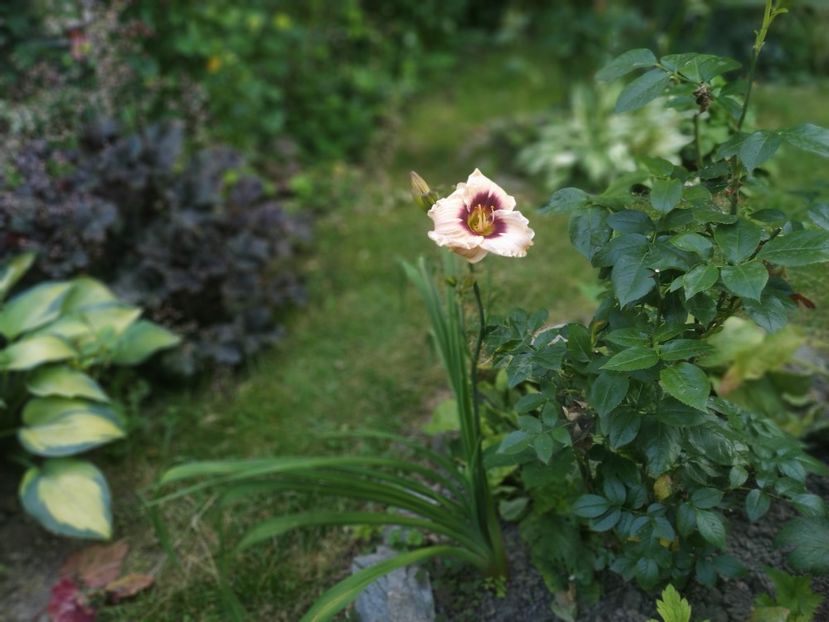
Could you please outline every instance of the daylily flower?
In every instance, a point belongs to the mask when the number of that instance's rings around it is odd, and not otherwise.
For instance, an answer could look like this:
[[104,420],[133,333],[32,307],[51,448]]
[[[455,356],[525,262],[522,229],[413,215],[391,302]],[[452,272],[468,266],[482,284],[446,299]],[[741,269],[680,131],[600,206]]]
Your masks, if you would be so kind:
[[471,263],[476,263],[484,258],[489,252],[506,257],[524,257],[532,243],[534,232],[528,225],[528,220],[519,212],[515,210],[516,200],[476,168],[465,183],[459,183],[452,194],[437,201],[427,213],[434,223],[434,230],[427,235],[440,246],[444,246],[467,259]]

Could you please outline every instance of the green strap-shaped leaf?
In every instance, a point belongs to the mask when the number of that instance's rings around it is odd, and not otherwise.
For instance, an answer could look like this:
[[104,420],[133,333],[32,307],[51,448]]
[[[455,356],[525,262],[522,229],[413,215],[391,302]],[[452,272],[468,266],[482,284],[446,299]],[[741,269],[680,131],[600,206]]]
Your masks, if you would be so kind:
[[118,341],[111,360],[116,365],[136,365],[142,363],[158,351],[176,346],[182,341],[177,335],[158,325],[147,320],[140,320],[127,328]]
[[84,400],[55,397],[39,397],[29,401],[24,409],[22,418],[24,425],[18,432],[18,438],[27,450],[38,455],[53,457],[73,455],[123,437],[125,433],[123,423],[115,412],[105,405]]
[[46,282],[25,291],[11,299],[0,312],[0,332],[8,339],[13,339],[22,334],[39,328],[58,318],[61,312],[62,304],[71,287],[69,282]]
[[42,466],[30,468],[25,474],[20,486],[19,495],[24,508],[48,530],[63,536],[96,539],[108,539],[112,532],[109,488],[102,473],[92,463],[73,459],[55,459],[44,462]]
[[73,398],[85,398],[100,402],[108,402],[109,398],[94,379],[82,372],[63,365],[44,367],[36,370],[27,381],[27,388],[33,395],[41,397],[50,396]]
[[11,289],[28,270],[31,266],[35,259],[35,253],[24,253],[13,258],[4,263],[0,268],[0,300],[3,300]]
[[433,546],[401,554],[393,558],[383,561],[357,572],[339,583],[322,595],[302,618],[300,622],[324,622],[330,620],[339,612],[349,605],[363,590],[380,577],[395,570],[409,565],[416,564],[437,556],[450,557],[457,557],[480,565],[480,560],[464,549],[448,546]]
[[38,335],[25,338],[11,345],[4,350],[0,351],[0,369],[11,371],[20,371],[32,369],[46,363],[56,362],[71,359],[79,355],[66,341],[58,337],[50,335]]

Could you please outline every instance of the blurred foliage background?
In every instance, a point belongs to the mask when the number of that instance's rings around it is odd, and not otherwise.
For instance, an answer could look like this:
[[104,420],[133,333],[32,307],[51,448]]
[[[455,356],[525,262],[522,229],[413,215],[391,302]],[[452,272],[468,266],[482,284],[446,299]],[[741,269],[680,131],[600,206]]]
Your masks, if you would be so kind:
[[[151,377],[209,379],[154,406],[160,416],[131,422],[137,433],[110,455],[112,480],[127,489],[150,485],[161,468],[174,460],[299,450],[315,442],[307,432],[342,425],[383,425],[400,431],[429,412],[440,377],[422,339],[422,316],[404,293],[392,266],[395,256],[413,257],[426,251],[424,216],[409,207],[406,173],[414,167],[436,186],[462,179],[477,165],[509,187],[529,213],[557,186],[601,187],[648,152],[680,160],[691,122],[660,102],[634,115],[612,115],[613,90],[596,88],[592,73],[617,53],[641,45],[659,53],[705,51],[746,61],[764,0],[284,0],[5,0],[0,12],[0,260],[33,249],[40,259],[19,287],[84,273],[98,278],[185,338],[183,346],[144,367]],[[829,126],[825,102],[829,92],[829,6],[824,0],[792,0],[790,14],[776,23],[760,61],[756,116],[774,128],[811,120]],[[521,265],[488,267],[495,312],[515,304],[549,307],[556,322],[589,315],[594,293],[592,271],[569,248],[564,221],[537,219],[537,245]],[[321,554],[319,534],[311,532],[273,554],[250,557],[232,581],[261,619],[296,620],[320,583],[329,581],[352,541],[341,533],[328,536]],[[148,609],[154,620],[223,619],[204,552],[216,543],[209,527],[191,522],[198,508],[187,507],[166,517],[183,533],[184,579],[170,582]],[[789,211],[829,199],[825,162],[788,152],[764,170],[783,190],[765,199]],[[804,271],[797,277],[819,306],[800,320],[827,337],[829,306],[825,274]],[[150,551],[156,545],[135,495],[116,499],[116,522]],[[107,619],[138,619],[147,613],[143,603],[118,607]],[[202,372],[248,362],[244,372],[230,381]]]

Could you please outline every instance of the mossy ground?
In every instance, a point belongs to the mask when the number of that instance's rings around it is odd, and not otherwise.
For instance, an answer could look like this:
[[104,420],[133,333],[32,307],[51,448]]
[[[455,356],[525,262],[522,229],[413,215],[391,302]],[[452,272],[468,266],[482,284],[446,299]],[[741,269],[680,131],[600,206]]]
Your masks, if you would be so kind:
[[[584,318],[592,305],[579,288],[595,278],[588,264],[569,245],[565,219],[533,217],[532,208],[543,199],[539,189],[525,182],[508,183],[487,166],[498,159],[481,148],[488,124],[499,118],[542,110],[563,100],[566,87],[557,67],[531,55],[501,51],[462,68],[409,105],[367,166],[338,168],[327,208],[317,222],[314,249],[307,266],[310,303],[287,320],[287,336],[276,349],[252,362],[243,372],[190,392],[161,399],[110,469],[120,534],[131,540],[135,552],[131,565],[141,572],[161,568],[156,588],[136,601],[103,611],[103,620],[205,621],[229,619],[219,585],[220,566],[213,558],[219,539],[212,495],[201,495],[163,506],[159,512],[168,528],[167,537],[178,554],[178,563],[165,562],[147,513],[132,490],[151,496],[152,484],[166,467],[186,460],[288,454],[327,449],[320,433],[345,427],[373,427],[405,432],[424,420],[445,382],[427,343],[425,315],[414,292],[405,283],[396,260],[438,256],[425,234],[430,221],[412,205],[408,195],[408,170],[415,169],[435,185],[449,186],[478,166],[507,185],[533,220],[536,242],[526,260],[488,259],[484,267],[493,312],[502,312],[519,303],[527,309],[548,308],[554,320]],[[356,533],[343,530],[306,530],[281,538],[278,543],[227,561],[226,578],[253,619],[294,622],[314,598],[347,569]],[[756,92],[761,120],[775,127],[808,119],[829,126],[829,109],[824,104],[829,88],[762,87]],[[289,498],[225,511],[224,527],[230,538],[256,518],[301,507],[300,499]],[[781,177],[788,185],[827,176],[829,166],[815,157],[787,152],[780,161]],[[814,295],[824,309],[829,308],[829,290],[825,287]],[[816,282],[822,275],[809,273],[806,282]]]

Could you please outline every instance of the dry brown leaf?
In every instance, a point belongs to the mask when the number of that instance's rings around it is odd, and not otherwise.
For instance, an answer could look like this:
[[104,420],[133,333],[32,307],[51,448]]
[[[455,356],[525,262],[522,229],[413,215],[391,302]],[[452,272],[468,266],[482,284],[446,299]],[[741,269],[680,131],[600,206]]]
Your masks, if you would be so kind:
[[111,582],[106,586],[105,590],[108,597],[111,602],[116,603],[120,601],[131,597],[149,588],[154,582],[154,577],[150,575],[138,574],[129,574],[121,578]]
[[93,545],[80,550],[72,554],[66,561],[61,570],[61,576],[75,576],[79,578],[87,589],[98,589],[108,585],[120,575],[124,560],[129,550],[129,546],[125,539],[112,544],[104,545]]

